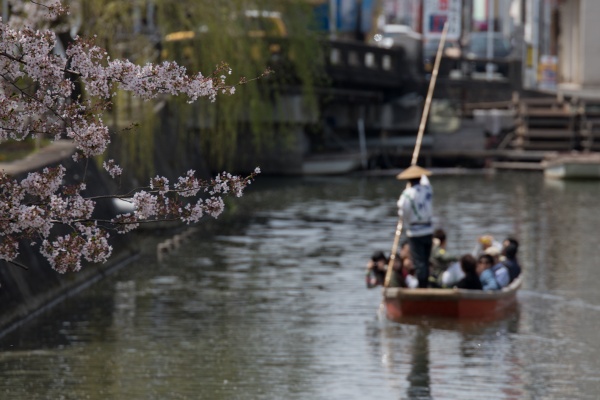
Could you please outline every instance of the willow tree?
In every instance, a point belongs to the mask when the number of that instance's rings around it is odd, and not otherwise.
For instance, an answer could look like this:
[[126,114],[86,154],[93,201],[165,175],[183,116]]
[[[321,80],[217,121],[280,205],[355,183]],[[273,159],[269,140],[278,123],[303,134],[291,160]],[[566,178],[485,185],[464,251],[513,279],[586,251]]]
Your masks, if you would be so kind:
[[[203,70],[213,70],[224,61],[228,65],[220,71],[225,74],[231,72],[233,80],[257,80],[237,87],[235,96],[222,97],[216,103],[200,102],[192,105],[176,100],[169,100],[169,111],[175,114],[177,145],[183,147],[199,140],[210,169],[236,168],[236,164],[250,148],[252,153],[268,152],[276,134],[280,144],[286,142],[280,138],[290,134],[293,124],[283,118],[276,122],[276,111],[290,91],[301,91],[304,110],[310,114],[316,111],[315,86],[323,75],[318,34],[311,27],[313,17],[310,2],[298,0],[261,0],[250,2],[243,0],[182,0],[178,1],[162,0],[124,2],[114,0],[96,0],[80,2],[81,29],[94,33],[113,56],[127,57],[138,62],[162,60],[173,60],[187,67],[190,73]],[[149,159],[153,150],[150,133],[157,122],[154,108],[131,104],[129,99],[121,99],[121,116],[115,118],[115,122],[127,122],[122,110],[136,110],[145,114],[145,124],[139,127],[140,134],[125,145],[130,153],[128,159],[139,166]]]
[[[177,221],[194,224],[205,215],[220,216],[225,206],[224,197],[230,194],[240,196],[260,169],[244,178],[224,172],[209,180],[198,177],[193,169],[171,181],[165,176],[155,176],[144,186],[120,188],[114,192],[96,184],[105,177],[99,171],[94,180],[88,173],[88,160],[104,156],[110,142],[109,128],[102,117],[110,106],[117,90],[128,92],[141,101],[150,101],[163,96],[183,96],[191,103],[203,96],[213,100],[223,92],[229,93],[234,89],[218,76],[221,72],[211,72],[208,77],[201,73],[189,75],[177,63],[167,62],[140,66],[126,59],[113,59],[91,39],[76,38],[61,53],[55,31],[47,28],[49,24],[65,14],[65,8],[54,0],[38,0],[20,4],[22,8],[13,7],[13,17],[0,23],[0,142],[8,140],[22,141],[44,135],[52,141],[66,139],[72,144],[74,153],[71,158],[61,159],[57,165],[40,168],[30,165],[26,177],[12,176],[0,171],[0,260],[28,269],[21,263],[20,254],[23,248],[36,248],[57,272],[78,271],[85,262],[105,263],[113,252],[111,234],[115,232],[124,234],[146,223],[158,221]],[[127,199],[131,206],[124,212],[107,211],[102,202],[117,199]],[[124,171],[118,163],[109,159],[102,164],[109,177],[118,179]],[[81,163],[81,168],[71,168],[74,163]]]

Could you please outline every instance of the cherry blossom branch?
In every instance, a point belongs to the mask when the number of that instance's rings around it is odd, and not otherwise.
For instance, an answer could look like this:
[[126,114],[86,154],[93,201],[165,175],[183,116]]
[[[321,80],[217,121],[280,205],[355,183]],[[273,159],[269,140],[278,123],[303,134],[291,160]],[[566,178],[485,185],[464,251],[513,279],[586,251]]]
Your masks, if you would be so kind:
[[53,114],[57,117],[61,119],[66,123],[69,122],[63,118],[56,110],[43,103],[39,98],[28,93],[24,90],[19,87],[15,82],[7,78],[4,74],[0,74],[0,78],[1,77],[20,93],[27,98],[40,104],[45,107],[47,111],[51,112]]
[[[144,100],[150,100],[167,95],[186,96],[189,103],[205,96],[214,102],[218,94],[233,94],[236,86],[225,83],[231,71],[225,62],[207,76],[200,74],[188,75],[184,67],[172,62],[139,66],[127,60],[111,59],[105,50],[95,45],[93,40],[78,38],[66,49],[66,57],[53,54],[57,36],[50,30],[28,28],[14,29],[2,21],[0,25],[0,104],[0,141],[10,138],[21,140],[36,133],[42,133],[55,140],[65,137],[71,139],[76,146],[75,161],[86,160],[84,179],[73,185],[64,186],[68,172],[63,165],[31,172],[20,181],[0,172],[0,260],[22,266],[17,260],[22,245],[39,246],[39,251],[57,272],[78,271],[84,262],[95,263],[105,262],[113,251],[109,243],[110,232],[126,233],[144,224],[161,221],[178,221],[188,224],[197,222],[206,215],[216,218],[224,211],[224,197],[230,195],[239,197],[260,172],[259,168],[244,178],[224,172],[209,180],[199,179],[191,169],[171,185],[165,177],[150,178],[149,185],[130,190],[124,194],[85,196],[88,158],[104,154],[111,139],[108,128],[101,116],[109,107],[117,89],[128,92]],[[111,219],[93,217],[97,202],[109,198],[130,198],[131,211],[119,214]],[[49,9],[51,18],[66,11],[59,2],[38,0],[30,3]],[[113,179],[124,172],[113,159],[102,165]],[[74,98],[75,81],[83,86],[85,96]],[[271,73],[268,69],[261,76],[251,79],[241,78],[238,84],[246,84]],[[23,82],[32,84],[24,88]]]
[[21,268],[25,270],[26,270],[30,269],[26,266],[22,264],[15,261],[7,261],[8,263],[16,266]]

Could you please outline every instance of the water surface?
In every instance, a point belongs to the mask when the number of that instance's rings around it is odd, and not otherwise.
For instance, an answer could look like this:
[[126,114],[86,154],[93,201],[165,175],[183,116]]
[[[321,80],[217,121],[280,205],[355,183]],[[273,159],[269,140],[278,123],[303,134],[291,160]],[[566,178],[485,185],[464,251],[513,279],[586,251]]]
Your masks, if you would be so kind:
[[600,293],[597,282],[600,182],[551,182],[536,173],[499,173],[495,175],[434,175],[436,223],[447,231],[449,250],[459,255],[472,249],[478,236],[487,232],[501,239],[510,234],[519,238],[525,283],[518,295],[518,309],[506,319],[488,323],[416,318],[399,323],[387,322],[379,313],[381,290],[364,288],[365,261],[374,250],[390,251],[397,219],[395,201],[404,185],[391,177],[371,178],[360,177],[287,179],[261,178],[248,194],[234,203],[237,219],[219,221],[216,230],[199,234],[162,262],[156,260],[152,241],[141,259],[67,301],[0,340],[0,398],[31,399],[477,399],[595,399],[600,391]]

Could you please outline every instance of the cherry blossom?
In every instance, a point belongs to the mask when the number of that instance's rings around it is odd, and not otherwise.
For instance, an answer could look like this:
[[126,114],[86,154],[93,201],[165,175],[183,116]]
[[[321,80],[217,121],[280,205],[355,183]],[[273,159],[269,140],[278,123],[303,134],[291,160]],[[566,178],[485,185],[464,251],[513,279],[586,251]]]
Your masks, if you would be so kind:
[[113,159],[103,162],[103,167],[109,174],[112,178],[114,178],[121,175],[123,171],[121,167],[119,167]]
[[[111,59],[105,50],[95,44],[93,38],[76,37],[66,50],[66,57],[55,53],[57,35],[42,24],[35,29],[22,14],[40,22],[42,14],[50,20],[67,11],[57,0],[40,0],[35,2],[17,2],[12,9],[17,15],[7,22],[0,22],[0,141],[8,139],[22,140],[42,134],[55,140],[70,139],[77,146],[73,160],[80,162],[104,154],[110,142],[110,131],[102,118],[117,90],[127,91],[144,100],[151,100],[163,95],[184,96],[190,103],[204,96],[214,101],[219,93],[233,94],[236,86],[227,84],[226,79],[231,72],[225,63],[208,75],[188,75],[185,68],[172,62],[138,65],[126,60]],[[57,272],[79,271],[85,263],[102,263],[108,260],[113,250],[109,243],[111,233],[122,234],[132,231],[144,223],[166,220],[196,223],[206,214],[216,218],[224,211],[223,195],[241,196],[244,190],[260,172],[259,168],[244,177],[223,172],[208,180],[200,179],[192,169],[171,184],[167,178],[159,176],[150,179],[148,185],[125,192],[93,197],[87,196],[85,180],[69,186],[64,181],[77,181],[62,164],[56,167],[30,172],[25,178],[19,180],[0,172],[0,259],[18,265],[20,245],[37,246],[39,251]],[[108,198],[120,198],[130,202],[133,211],[120,214],[109,220],[100,220],[93,217],[97,202]],[[113,179],[124,173],[116,160],[103,161],[103,167]],[[74,99],[75,82],[84,87],[85,96]]]

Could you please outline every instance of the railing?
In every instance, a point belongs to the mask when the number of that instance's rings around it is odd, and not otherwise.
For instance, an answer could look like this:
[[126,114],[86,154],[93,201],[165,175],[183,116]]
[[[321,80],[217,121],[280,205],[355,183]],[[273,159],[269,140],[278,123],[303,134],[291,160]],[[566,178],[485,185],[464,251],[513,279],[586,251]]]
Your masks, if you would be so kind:
[[331,40],[324,44],[326,53],[326,65],[328,73],[334,82],[344,82],[348,84],[369,85],[375,88],[402,88],[406,83],[408,79],[417,79],[416,65],[412,66],[408,61],[404,49],[400,48],[386,48],[378,47],[359,42],[336,40]]
[[[478,81],[486,81],[503,82],[515,90],[521,88],[522,84],[522,64],[520,60],[516,59],[498,59],[459,57],[450,57],[444,56],[442,59],[439,73],[440,77],[447,78],[451,77],[451,71],[458,71],[460,76],[456,77],[463,80]],[[490,75],[486,71],[486,66],[488,63],[493,65],[494,70]]]

